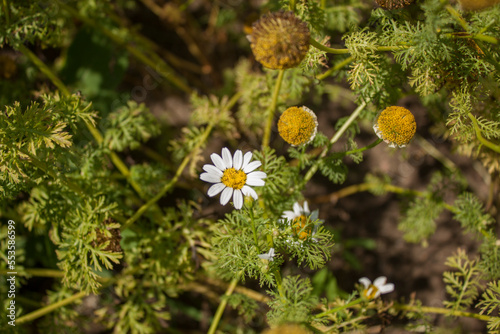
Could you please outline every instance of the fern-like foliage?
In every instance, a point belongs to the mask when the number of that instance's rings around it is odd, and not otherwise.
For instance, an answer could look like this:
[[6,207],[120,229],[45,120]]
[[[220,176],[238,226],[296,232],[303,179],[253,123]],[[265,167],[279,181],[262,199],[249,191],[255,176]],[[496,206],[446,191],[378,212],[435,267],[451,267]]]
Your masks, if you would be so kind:
[[408,210],[406,212],[406,216],[399,222],[398,229],[404,232],[404,238],[406,241],[415,243],[420,242],[425,242],[425,240],[435,232],[436,226],[435,220],[438,218],[443,209],[443,205],[440,203],[429,197],[419,197],[410,203]]
[[112,150],[121,151],[128,149],[135,149],[139,147],[141,143],[146,141],[150,138],[159,134],[159,128],[158,123],[147,107],[143,104],[138,104],[133,101],[128,101],[127,105],[108,115],[106,125],[107,129],[104,138],[104,144]]
[[476,306],[481,309],[481,314],[486,314],[491,316],[491,318],[488,322],[488,330],[492,333],[496,333],[500,332],[500,318],[499,314],[500,308],[500,281],[494,281],[489,283],[484,293],[482,294],[480,302]]
[[267,315],[268,320],[270,324],[275,325],[292,322],[301,323],[306,323],[311,321],[311,311],[318,302],[317,298],[312,293],[313,288],[309,279],[304,279],[297,276],[292,276],[290,277],[284,277],[282,284],[282,291],[271,290],[269,293],[273,299],[268,303],[271,309]]
[[469,258],[463,249],[458,249],[457,253],[447,259],[445,264],[455,270],[443,272],[443,279],[446,286],[446,290],[452,300],[443,302],[445,306],[453,310],[461,310],[470,307],[474,302],[478,295],[481,285],[480,280],[482,276],[480,268],[479,268],[476,260],[470,260]]
[[454,218],[460,222],[464,228],[466,228],[468,231],[482,233],[480,232],[485,231],[494,220],[489,214],[484,212],[484,209],[482,204],[476,196],[470,193],[462,193],[456,200],[454,204]]

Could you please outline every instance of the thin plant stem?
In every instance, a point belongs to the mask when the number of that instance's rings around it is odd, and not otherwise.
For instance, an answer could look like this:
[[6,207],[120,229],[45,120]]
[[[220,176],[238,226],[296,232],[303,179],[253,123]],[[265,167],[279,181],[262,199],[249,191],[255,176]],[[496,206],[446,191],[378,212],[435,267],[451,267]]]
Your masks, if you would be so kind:
[[477,121],[475,117],[470,113],[466,114],[471,120],[472,121],[474,130],[479,141],[485,146],[498,153],[500,153],[500,146],[495,144],[494,144],[483,137]]
[[364,147],[349,151],[338,153],[341,154],[342,154],[342,156],[358,153],[365,151],[374,147],[381,143],[383,140],[379,138],[374,142]]
[[[64,84],[46,64],[41,61],[34,53],[22,44],[18,44],[16,48],[35,64],[42,73],[45,74],[64,96],[70,96],[71,94],[67,87]],[[122,174],[126,177],[128,182],[144,201],[146,199],[146,195],[135,181],[130,178],[130,172],[128,168],[115,152],[110,152],[110,157],[113,163]],[[92,124],[88,122],[85,122],[87,128],[99,145],[103,143],[103,137],[97,128]]]
[[252,229],[253,233],[254,241],[255,246],[258,248],[258,241],[257,234],[254,217],[253,210],[253,204],[249,211],[250,213],[250,217],[252,225]]
[[316,79],[321,80],[323,80],[331,75],[335,72],[346,66],[351,63],[354,59],[354,57],[350,56],[343,61],[337,64],[323,73],[316,76]]
[[270,140],[271,131],[273,122],[274,115],[280,90],[284,75],[284,69],[279,70],[277,79],[275,84],[275,88],[273,92],[271,104],[267,112],[268,112],[267,117],[262,144],[262,148],[265,148],[269,146]]
[[20,317],[16,320],[16,324],[21,324],[32,321],[49,313],[59,308],[77,301],[86,296],[87,294],[86,292],[82,291],[60,301],[46,306]]
[[[327,47],[312,38],[310,38],[310,44],[318,49],[326,52],[332,54],[346,54],[350,53],[350,50],[346,48],[340,49],[338,49]],[[378,51],[382,52],[387,51],[396,51],[406,49],[410,46],[404,45],[398,45],[396,46],[375,46],[375,50]]]
[[214,334],[217,328],[223,313],[227,304],[227,296],[228,298],[232,294],[239,280],[239,279],[243,273],[243,271],[241,271],[230,283],[224,295],[226,298],[223,298],[220,302],[213,319],[207,334]]
[[179,166],[174,176],[162,189],[157,195],[152,198],[146,203],[139,208],[126,222],[121,228],[122,230],[127,228],[140,218],[150,207],[156,205],[157,201],[161,199],[176,183],[182,173],[189,162],[193,157],[195,153],[198,149],[206,140],[213,127],[212,123],[206,127],[204,132],[200,140],[192,150],[183,160]]
[[5,17],[6,26],[9,26],[10,24],[10,11],[9,9],[7,0],[3,0],[3,6]]
[[117,34],[111,31],[96,21],[79,13],[73,8],[65,4],[58,0],[56,0],[60,6],[74,17],[91,26],[98,30],[117,44],[123,47],[131,54],[141,62],[158,72],[161,76],[178,88],[189,94],[192,92],[191,88],[185,84],[183,80],[177,76],[171,68],[158,56],[146,55],[134,45],[130,43]]
[[48,77],[51,81],[59,90],[62,94],[67,96],[71,95],[70,92],[64,84],[47,65],[40,60],[32,51],[22,44],[17,44],[16,48],[27,57],[30,61],[34,63],[43,74]]
[[[363,101],[355,110],[348,119],[331,139],[329,144],[332,145],[337,142],[344,133],[359,115],[366,106],[367,102]],[[306,174],[303,180],[303,184],[306,184],[312,177],[316,172],[319,167],[320,160],[325,157],[328,152],[329,147],[325,147],[320,155],[318,159],[311,167]]]
[[348,308],[352,307],[361,303],[366,300],[362,298],[358,298],[346,304],[323,312],[315,315],[314,317],[316,318],[320,318],[330,314],[335,313]]
[[290,0],[289,6],[291,11],[294,12],[295,12],[296,6],[296,0]]
[[489,321],[493,319],[493,317],[487,315],[474,313],[470,312],[465,312],[456,310],[452,310],[444,308],[435,307],[419,306],[400,304],[394,304],[393,307],[395,310],[408,311],[418,312],[429,313],[441,314],[450,316],[465,317],[477,319],[484,321]]

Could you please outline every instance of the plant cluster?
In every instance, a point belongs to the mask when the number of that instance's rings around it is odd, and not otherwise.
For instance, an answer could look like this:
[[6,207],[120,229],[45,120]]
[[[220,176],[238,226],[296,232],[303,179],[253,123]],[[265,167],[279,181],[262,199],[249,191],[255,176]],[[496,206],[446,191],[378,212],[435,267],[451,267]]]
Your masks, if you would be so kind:
[[[265,2],[257,8],[240,1],[208,2],[111,1],[14,1],[4,0],[0,6],[0,70],[3,106],[0,115],[0,274],[7,275],[7,219],[16,222],[17,315],[15,328],[1,316],[1,330],[87,332],[95,324],[101,332],[150,333],[187,330],[174,315],[192,319],[207,332],[265,332],[334,333],[366,329],[370,326],[405,326],[408,330],[435,331],[431,314],[479,319],[491,333],[500,333],[500,245],[497,220],[500,149],[500,21],[500,6],[486,0],[477,7],[445,0],[286,0]],[[418,299],[387,301],[399,285],[384,274],[339,284],[328,264],[343,256],[362,268],[327,212],[318,211],[318,198],[308,198],[313,182],[339,187],[354,174],[367,151],[381,144],[401,154],[417,141],[425,142],[431,155],[444,164],[423,190],[403,188],[388,176],[366,174],[364,183],[347,186],[326,196],[328,202],[366,190],[378,197],[394,192],[404,205],[398,227],[405,241],[428,246],[446,210],[464,233],[476,237],[478,252],[457,251],[447,259],[443,280],[448,298],[442,308],[423,305]],[[442,136],[457,153],[485,170],[491,190],[486,203],[452,162],[422,136]],[[156,90],[185,102],[190,115],[180,128],[144,103]],[[176,38],[171,46],[148,38],[149,33],[130,22],[136,13],[149,13]],[[344,117],[334,114],[333,134],[329,139],[320,120],[325,98],[343,105],[350,112]],[[415,98],[433,125],[421,131],[418,115],[402,102],[406,98]],[[227,57],[231,65],[214,62],[222,45],[242,58]],[[191,300],[190,294],[201,295],[217,307],[208,318],[201,302]],[[227,305],[239,312],[236,320],[223,317]],[[33,288],[32,281],[42,282],[44,277],[51,277],[44,290]],[[7,296],[7,282],[0,281],[0,295]],[[258,14],[244,23],[248,9]],[[370,241],[359,239],[358,244],[370,249]],[[365,137],[371,137],[371,144],[358,147]],[[96,297],[95,306],[84,305],[91,297]],[[176,43],[185,43],[183,51],[176,51]],[[139,83],[127,90],[129,82]]]

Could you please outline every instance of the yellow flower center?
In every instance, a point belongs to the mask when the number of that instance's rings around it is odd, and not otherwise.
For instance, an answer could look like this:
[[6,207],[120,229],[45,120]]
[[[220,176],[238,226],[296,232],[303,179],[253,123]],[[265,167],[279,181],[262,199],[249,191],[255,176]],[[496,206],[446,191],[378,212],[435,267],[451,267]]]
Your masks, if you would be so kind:
[[301,215],[293,220],[293,225],[294,233],[300,238],[298,239],[305,240],[311,233],[311,229],[309,228],[305,228],[306,224],[307,226],[308,219],[305,215]]
[[383,139],[401,146],[407,145],[413,137],[416,131],[416,123],[413,114],[406,108],[395,106],[391,106],[382,111],[377,120],[378,130],[381,132]]
[[371,284],[363,291],[363,296],[368,299],[374,299],[377,294],[379,290],[375,285]]
[[281,137],[289,144],[296,146],[304,144],[310,141],[316,133],[317,125],[317,120],[315,114],[309,109],[305,107],[290,107],[282,114],[278,122],[278,130]]
[[221,182],[228,187],[234,188],[239,190],[240,189],[245,185],[247,177],[246,173],[245,173],[241,170],[235,170],[234,168],[231,168],[224,170],[223,175],[221,179]]
[[284,69],[298,66],[307,53],[309,48],[309,43],[310,33],[306,23],[297,18],[292,12],[275,12],[264,16],[259,20],[253,24],[251,36],[251,47],[256,60],[266,67],[273,69]]

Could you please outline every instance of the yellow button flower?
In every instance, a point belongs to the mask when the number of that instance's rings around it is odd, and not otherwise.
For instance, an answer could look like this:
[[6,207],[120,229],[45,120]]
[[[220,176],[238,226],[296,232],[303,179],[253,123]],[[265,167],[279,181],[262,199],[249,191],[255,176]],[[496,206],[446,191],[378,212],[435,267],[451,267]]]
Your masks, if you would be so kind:
[[406,108],[396,106],[392,106],[387,108],[380,113],[375,121],[373,128],[378,137],[382,139],[389,144],[389,147],[405,147],[410,141],[416,133],[416,123],[413,114]]
[[291,107],[284,111],[278,122],[278,131],[280,135],[285,141],[293,146],[297,146],[309,143],[313,140],[316,135],[318,123],[317,118],[313,111],[303,105],[302,107]]
[[281,11],[265,15],[252,25],[252,33],[248,37],[251,43],[251,48],[256,60],[266,67],[272,69],[285,69],[295,67],[299,65],[306,55],[309,49],[310,32],[306,23],[302,21],[291,12],[285,12]]

